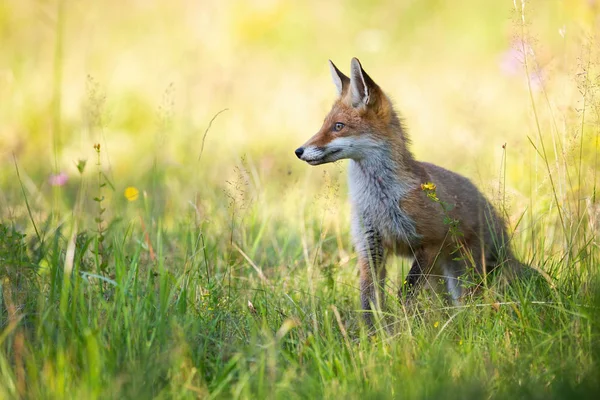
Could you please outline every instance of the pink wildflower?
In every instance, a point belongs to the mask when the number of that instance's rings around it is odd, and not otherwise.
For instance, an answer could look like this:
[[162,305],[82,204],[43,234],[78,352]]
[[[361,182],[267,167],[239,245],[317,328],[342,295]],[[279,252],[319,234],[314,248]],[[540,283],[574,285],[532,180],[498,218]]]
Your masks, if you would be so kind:
[[67,183],[68,179],[69,179],[67,174],[66,173],[61,171],[60,173],[56,174],[51,174],[49,178],[49,184],[52,186],[63,186]]

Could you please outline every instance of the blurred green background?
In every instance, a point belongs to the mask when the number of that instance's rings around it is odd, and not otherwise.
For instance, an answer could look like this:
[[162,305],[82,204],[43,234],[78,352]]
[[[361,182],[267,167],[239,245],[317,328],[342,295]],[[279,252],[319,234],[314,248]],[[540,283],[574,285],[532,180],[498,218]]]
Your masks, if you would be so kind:
[[[461,0],[457,1],[283,1],[265,0],[177,1],[4,1],[0,3],[0,178],[4,216],[21,215],[22,193],[16,179],[13,155],[38,212],[72,206],[80,181],[76,166],[79,160],[88,160],[84,174],[94,180],[96,157],[93,144],[101,143],[101,167],[114,186],[114,202],[125,203],[124,190],[130,186],[161,197],[162,211],[187,209],[190,200],[225,190],[236,174],[234,166],[247,165],[251,184],[263,194],[273,193],[279,205],[283,194],[292,207],[298,200],[298,192],[319,191],[323,169],[339,176],[342,166],[310,167],[296,160],[292,151],[317,130],[335,96],[326,61],[331,58],[346,73],[352,56],[358,57],[367,71],[395,101],[408,126],[416,157],[466,174],[490,196],[503,183],[511,205],[510,213],[517,217],[530,206],[531,195],[547,187],[541,162],[528,137],[540,146],[530,101],[538,102],[537,113],[550,158],[567,165],[570,152],[578,153],[578,110],[581,106],[581,80],[577,77],[590,53],[588,44],[597,24],[597,2],[589,0],[573,1],[545,0],[526,2],[524,32],[521,25],[520,2],[506,1]],[[60,173],[68,178],[63,196],[53,198],[49,178]],[[523,53],[528,56],[532,99],[523,63]],[[224,109],[208,131],[200,161],[204,134],[213,116]],[[591,147],[585,166],[593,169],[594,151]],[[584,140],[595,143],[592,134]]]

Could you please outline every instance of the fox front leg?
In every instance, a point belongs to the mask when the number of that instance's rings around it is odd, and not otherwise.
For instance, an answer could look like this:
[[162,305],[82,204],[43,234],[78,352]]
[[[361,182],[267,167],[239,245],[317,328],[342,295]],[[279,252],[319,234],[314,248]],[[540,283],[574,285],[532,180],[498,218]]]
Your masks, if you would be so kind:
[[423,259],[414,258],[411,268],[405,279],[403,283],[400,287],[398,295],[401,302],[409,303],[415,296],[419,288],[422,286],[425,279],[424,270],[424,266],[422,265]]
[[363,245],[359,252],[360,283],[361,299],[361,303],[364,314],[365,322],[369,327],[373,327],[373,315],[372,311],[382,309],[384,304],[384,291],[386,274],[384,248],[379,234],[374,230],[366,230]]
[[428,275],[431,271],[435,262],[435,252],[423,250],[422,248],[415,253],[415,257],[410,270],[400,288],[398,293],[400,301],[407,305],[411,304],[412,301],[418,292],[426,283]]

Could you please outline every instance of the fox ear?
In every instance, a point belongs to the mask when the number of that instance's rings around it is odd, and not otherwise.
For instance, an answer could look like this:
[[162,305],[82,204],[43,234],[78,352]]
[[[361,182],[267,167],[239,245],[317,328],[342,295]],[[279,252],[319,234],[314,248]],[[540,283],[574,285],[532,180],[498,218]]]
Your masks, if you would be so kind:
[[353,58],[351,62],[351,76],[350,80],[352,105],[355,107],[366,106],[373,103],[374,98],[373,93],[377,86],[362,68],[361,64],[357,58]]
[[336,87],[339,96],[341,96],[347,89],[350,83],[350,79],[345,75],[335,66],[331,60],[329,60],[330,71],[331,73],[332,79]]

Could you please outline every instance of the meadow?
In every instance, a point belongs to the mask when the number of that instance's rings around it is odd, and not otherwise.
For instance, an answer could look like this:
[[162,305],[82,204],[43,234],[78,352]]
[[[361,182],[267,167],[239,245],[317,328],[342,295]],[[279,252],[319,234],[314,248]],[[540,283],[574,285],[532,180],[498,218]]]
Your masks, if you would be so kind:
[[[600,388],[600,206],[598,191],[600,116],[600,5],[596,0],[321,1],[233,0],[27,1],[0,1],[0,399],[287,398],[540,398],[597,398]],[[395,295],[412,261],[392,259],[387,284],[388,308],[378,314],[375,334],[364,326],[360,309],[356,256],[351,245],[345,162],[312,167],[295,159],[294,150],[316,132],[336,95],[326,60],[331,59],[347,74],[354,55],[394,101],[407,126],[415,156],[468,176],[505,217],[517,257],[541,271],[546,279],[521,281],[505,291],[492,284],[455,307],[425,294],[419,298],[419,313],[407,312]]]

